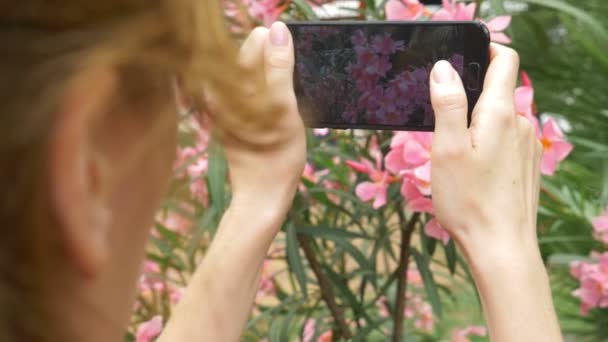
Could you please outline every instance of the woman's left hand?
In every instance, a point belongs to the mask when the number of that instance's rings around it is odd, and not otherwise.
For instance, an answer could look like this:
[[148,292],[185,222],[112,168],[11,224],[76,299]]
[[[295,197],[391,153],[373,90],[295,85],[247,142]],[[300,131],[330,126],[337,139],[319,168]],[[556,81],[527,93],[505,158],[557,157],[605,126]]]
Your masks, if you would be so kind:
[[[232,113],[226,110],[231,104],[214,101],[213,94],[208,94],[207,108],[214,113],[213,119],[220,130],[219,136],[228,160],[232,190],[232,201],[222,220],[202,263],[191,280],[187,290],[178,306],[174,309],[172,318],[159,340],[163,342],[180,341],[238,341],[247,321],[255,294],[259,286],[260,270],[269,247],[279,229],[290,206],[302,173],[306,157],[306,138],[304,126],[298,110],[293,87],[294,56],[292,38],[284,23],[274,23],[271,29],[258,28],[253,31],[244,43],[240,53],[240,62],[245,69],[252,70],[263,68],[263,80],[255,82],[251,96],[269,96],[270,110],[254,118],[246,113]],[[223,118],[217,115],[230,115]]]
[[[225,150],[229,166],[233,197],[231,207],[236,206],[263,209],[257,213],[283,217],[290,206],[302,173],[306,158],[306,136],[304,126],[299,113],[293,86],[294,54],[291,34],[284,23],[276,22],[270,29],[258,27],[251,33],[241,47],[239,61],[244,70],[253,73],[262,69],[261,78],[252,83],[250,95],[252,99],[267,97],[269,111],[253,117],[249,115],[232,115],[231,118],[237,118],[231,123],[221,125],[220,139]],[[222,119],[217,115],[229,115],[234,113],[222,113],[220,104],[216,116],[216,120]],[[268,212],[271,207],[273,212]]]

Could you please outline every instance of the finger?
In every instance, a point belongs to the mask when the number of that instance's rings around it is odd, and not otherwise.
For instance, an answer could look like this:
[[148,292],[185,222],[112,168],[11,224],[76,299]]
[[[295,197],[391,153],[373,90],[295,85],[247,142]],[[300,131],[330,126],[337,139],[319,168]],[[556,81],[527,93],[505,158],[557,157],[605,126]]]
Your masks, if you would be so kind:
[[475,107],[472,117],[472,126],[480,136],[474,138],[480,140],[487,140],[484,138],[494,137],[500,132],[504,132],[506,127],[510,126],[516,121],[515,116],[514,93],[518,75],[519,63],[519,56],[514,50],[497,44],[492,44],[490,53],[491,57],[491,61],[485,78],[483,91]]
[[430,83],[431,100],[435,114],[435,131],[433,141],[433,149],[445,150],[447,149],[451,150],[455,148],[465,148],[468,141],[470,147],[470,141],[467,126],[467,118],[468,106],[467,97],[461,79],[452,66],[446,61],[438,61],[431,72]]
[[293,90],[293,83],[294,55],[292,37],[286,25],[281,22],[275,22],[271,27],[266,41],[265,50],[265,69],[267,82],[270,88],[274,92],[279,92],[285,90]]
[[515,50],[498,44],[493,43],[490,48],[490,64],[484,82],[483,93],[492,98],[512,98],[518,77],[519,63],[519,56]]
[[262,67],[264,62],[264,54],[265,42],[268,36],[269,29],[263,27],[256,27],[248,36],[241,46],[239,56],[239,62],[241,66],[247,69],[257,69]]

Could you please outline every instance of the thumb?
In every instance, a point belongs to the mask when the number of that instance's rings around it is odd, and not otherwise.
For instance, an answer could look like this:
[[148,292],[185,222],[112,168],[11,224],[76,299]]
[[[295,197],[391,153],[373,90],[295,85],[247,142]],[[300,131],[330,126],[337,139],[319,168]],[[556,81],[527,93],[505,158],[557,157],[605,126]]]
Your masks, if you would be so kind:
[[431,100],[435,114],[435,130],[433,148],[446,149],[453,150],[454,147],[464,148],[468,140],[467,117],[468,104],[466,94],[461,79],[449,62],[445,61],[438,61],[432,70],[430,82]]
[[265,63],[266,79],[269,86],[273,91],[277,91],[287,89],[292,89],[293,85],[294,55],[292,39],[290,32],[285,24],[281,22],[275,22],[271,26],[265,48]]

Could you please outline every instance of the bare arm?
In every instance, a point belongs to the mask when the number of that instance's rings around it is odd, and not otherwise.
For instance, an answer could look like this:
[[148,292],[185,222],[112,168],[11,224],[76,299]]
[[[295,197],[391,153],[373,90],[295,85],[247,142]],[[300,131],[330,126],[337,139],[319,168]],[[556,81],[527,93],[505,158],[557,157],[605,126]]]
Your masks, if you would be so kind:
[[432,183],[433,201],[437,217],[443,226],[450,231],[470,263],[481,298],[492,341],[498,342],[517,341],[562,341],[561,334],[552,301],[547,274],[541,259],[536,237],[536,221],[540,179],[539,166],[542,150],[532,125],[526,118],[516,113],[513,99],[519,64],[518,56],[512,49],[493,44],[491,50],[491,62],[485,81],[483,92],[473,112],[471,127],[467,128],[467,101],[462,83],[449,65],[443,62],[434,68],[431,79],[431,96],[436,115],[436,124],[432,154]]
[[259,284],[260,270],[271,243],[279,230],[292,201],[303,170],[306,156],[306,142],[304,126],[298,112],[292,82],[294,62],[292,38],[285,25],[276,22],[271,29],[256,28],[241,47],[240,61],[246,69],[263,71],[264,82],[252,84],[252,97],[269,96],[270,105],[268,113],[254,119],[249,115],[240,115],[225,111],[226,106],[212,101],[208,103],[218,115],[232,114],[230,124],[224,126],[221,135],[229,166],[232,191],[232,200],[229,208],[223,216],[216,235],[200,266],[192,278],[185,294],[160,338],[159,342],[205,341],[238,341],[246,325]]

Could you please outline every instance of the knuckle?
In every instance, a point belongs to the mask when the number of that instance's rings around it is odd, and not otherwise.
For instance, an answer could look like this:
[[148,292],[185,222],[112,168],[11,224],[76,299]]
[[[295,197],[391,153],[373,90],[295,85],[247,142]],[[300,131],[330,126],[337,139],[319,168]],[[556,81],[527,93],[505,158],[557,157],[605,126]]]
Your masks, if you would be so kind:
[[466,99],[463,95],[461,91],[455,89],[451,89],[445,91],[438,95],[434,97],[434,104],[438,109],[446,111],[453,111],[466,109],[467,103]]
[[540,143],[537,138],[535,128],[531,122],[526,118],[522,116],[518,115],[518,120],[520,124],[520,128],[523,139],[529,144],[530,143]]
[[464,148],[456,144],[449,144],[449,143],[434,149],[433,150],[434,159],[433,162],[441,164],[441,163],[461,160],[464,158],[465,152]]
[[251,31],[250,36],[252,37],[265,36],[269,32],[268,28],[260,26],[257,26]]
[[512,63],[518,67],[519,67],[520,61],[520,57],[518,53],[513,49],[508,47],[505,47],[504,53],[507,60],[508,60]]
[[288,54],[283,51],[275,51],[269,53],[267,59],[267,63],[269,67],[280,69],[287,69],[291,67],[293,63],[293,61]]

